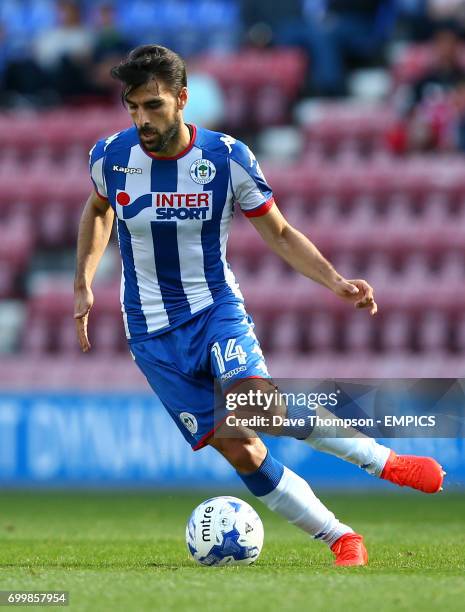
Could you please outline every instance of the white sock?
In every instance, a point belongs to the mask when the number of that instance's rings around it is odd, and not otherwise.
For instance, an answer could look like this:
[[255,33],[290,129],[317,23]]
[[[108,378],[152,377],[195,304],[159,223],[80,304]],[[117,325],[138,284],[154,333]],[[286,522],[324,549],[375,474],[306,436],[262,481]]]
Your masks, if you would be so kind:
[[334,421],[336,416],[322,406],[317,406],[317,414],[325,424],[315,423],[312,432],[304,441],[315,449],[335,456],[358,466],[373,475],[380,476],[390,454],[390,449],[378,443],[373,439],[352,428],[344,428],[338,425],[328,424],[328,420]]
[[389,456],[390,449],[378,443],[372,438],[316,438],[312,435],[304,441],[317,450],[334,455],[344,460],[357,465],[372,475],[380,476]]
[[276,488],[266,495],[258,497],[266,506],[284,517],[291,523],[297,526],[315,538],[324,541],[331,547],[342,535],[354,532],[350,527],[338,521],[335,516],[316,496],[307,482],[285,466],[283,474]]

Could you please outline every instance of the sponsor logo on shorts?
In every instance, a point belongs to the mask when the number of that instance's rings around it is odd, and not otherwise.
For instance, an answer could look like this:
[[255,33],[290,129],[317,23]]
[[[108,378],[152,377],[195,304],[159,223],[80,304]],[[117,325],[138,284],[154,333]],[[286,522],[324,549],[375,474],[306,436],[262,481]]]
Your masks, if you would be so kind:
[[191,434],[193,434],[197,433],[198,429],[198,424],[196,419],[195,416],[190,413],[186,412],[182,412],[179,416],[180,419],[183,424]]
[[194,161],[190,168],[190,175],[193,181],[199,184],[206,184],[210,182],[215,178],[216,174],[216,167],[211,161],[204,159]]

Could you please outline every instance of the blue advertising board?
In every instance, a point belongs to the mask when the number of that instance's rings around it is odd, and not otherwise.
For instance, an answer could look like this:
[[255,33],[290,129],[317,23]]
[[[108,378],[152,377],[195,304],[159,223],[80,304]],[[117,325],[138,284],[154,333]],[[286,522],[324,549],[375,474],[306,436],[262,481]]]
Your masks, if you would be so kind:
[[[242,485],[233,469],[210,447],[194,453],[155,396],[150,394],[46,393],[24,394],[0,394],[0,483],[4,486],[113,486],[214,487],[225,491]],[[391,486],[367,475],[359,468],[318,452],[294,439],[268,437],[267,441],[274,455],[317,487],[338,488]],[[434,455],[447,469],[449,489],[465,486],[465,446],[462,438],[401,438],[384,441],[398,452]]]

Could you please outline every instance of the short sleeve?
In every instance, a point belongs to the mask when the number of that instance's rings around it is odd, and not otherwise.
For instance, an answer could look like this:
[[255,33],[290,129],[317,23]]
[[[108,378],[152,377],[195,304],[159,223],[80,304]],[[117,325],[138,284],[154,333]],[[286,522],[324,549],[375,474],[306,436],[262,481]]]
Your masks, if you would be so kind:
[[268,184],[252,151],[243,143],[236,141],[231,145],[230,164],[231,185],[235,200],[239,205],[244,214],[249,217],[256,217],[267,213],[274,203],[272,190]]
[[98,141],[90,151],[89,154],[89,162],[91,179],[97,195],[103,199],[107,199],[108,195],[107,194],[106,183],[104,173],[104,158],[105,152],[104,145],[104,141]]

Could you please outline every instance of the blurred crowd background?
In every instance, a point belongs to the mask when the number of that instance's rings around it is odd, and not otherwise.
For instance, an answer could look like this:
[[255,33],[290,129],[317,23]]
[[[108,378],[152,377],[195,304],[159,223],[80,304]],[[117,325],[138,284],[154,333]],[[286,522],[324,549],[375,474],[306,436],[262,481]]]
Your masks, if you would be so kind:
[[91,187],[87,167],[88,151],[97,139],[129,126],[128,116],[121,104],[119,86],[109,78],[109,70],[136,44],[154,42],[171,47],[188,59],[190,96],[186,120],[242,138],[254,149],[286,218],[307,234],[346,278],[364,277],[374,285],[380,310],[376,318],[350,308],[323,289],[292,272],[266,248],[248,221],[237,213],[230,240],[229,259],[239,281],[274,376],[329,377],[461,377],[465,354],[465,0],[127,0],[74,2],[67,0],[0,0],[0,382],[2,388],[81,387],[143,388],[143,379],[129,360],[119,308],[119,257],[114,242],[104,257],[95,286],[96,301],[90,324],[92,354],[80,356],[72,316],[72,286],[78,218]]

